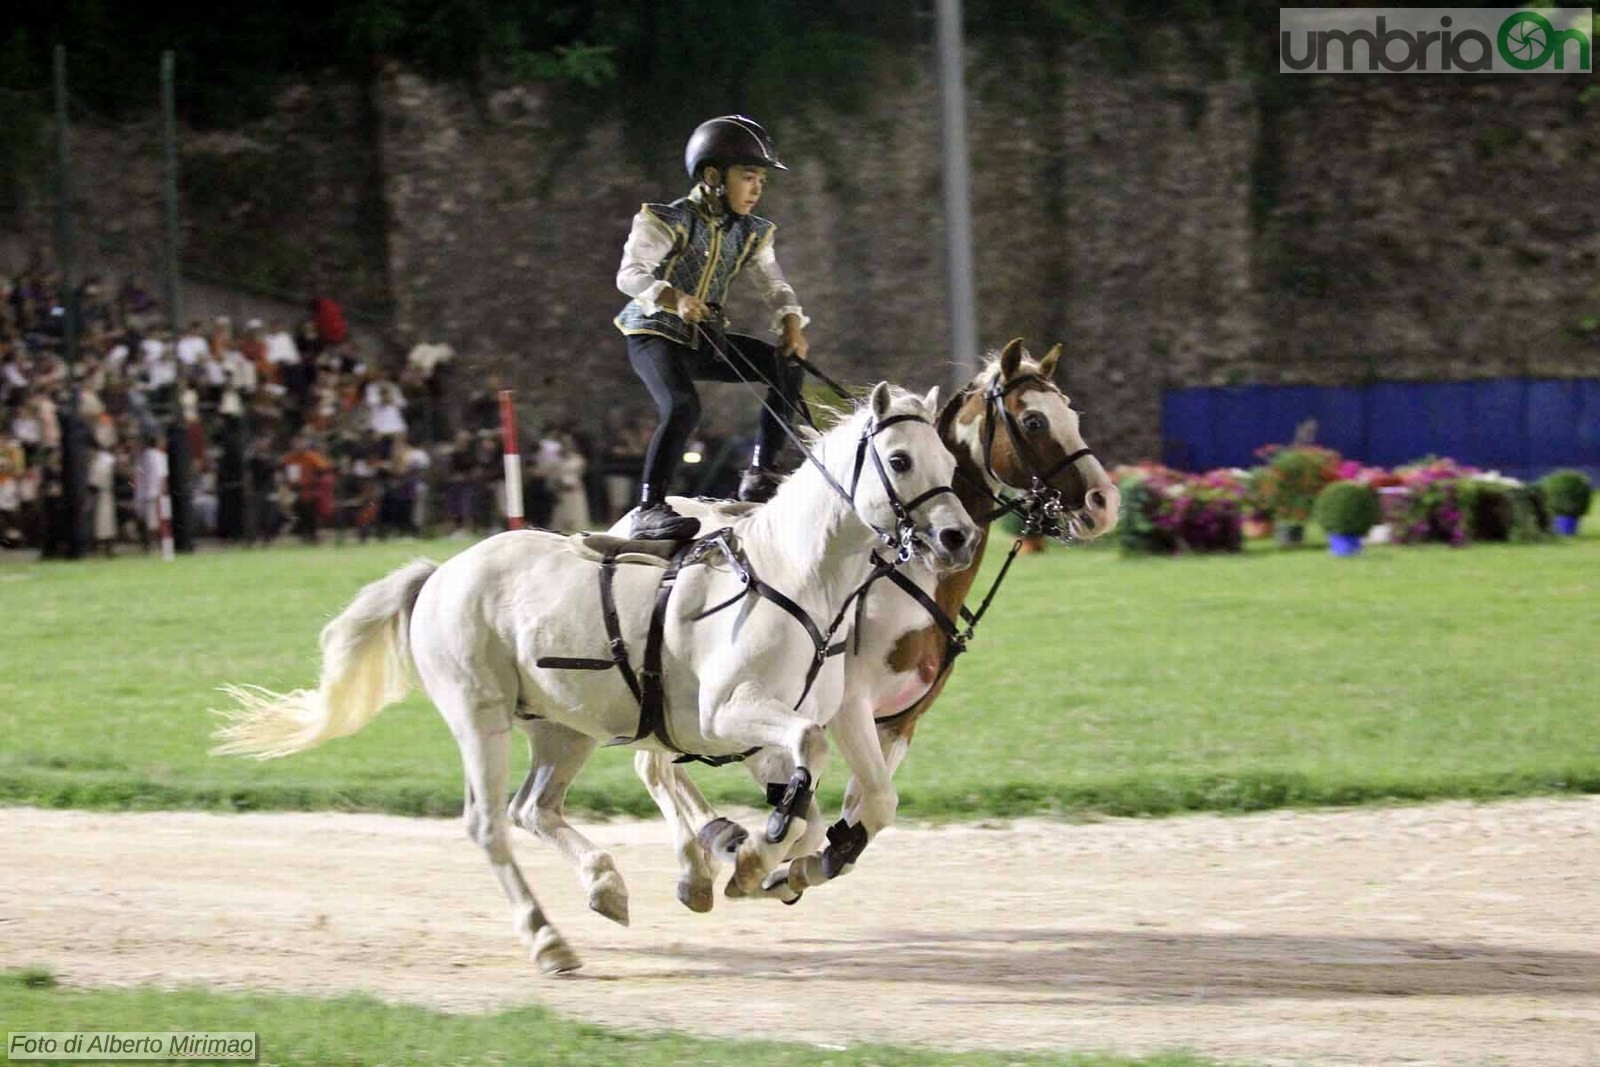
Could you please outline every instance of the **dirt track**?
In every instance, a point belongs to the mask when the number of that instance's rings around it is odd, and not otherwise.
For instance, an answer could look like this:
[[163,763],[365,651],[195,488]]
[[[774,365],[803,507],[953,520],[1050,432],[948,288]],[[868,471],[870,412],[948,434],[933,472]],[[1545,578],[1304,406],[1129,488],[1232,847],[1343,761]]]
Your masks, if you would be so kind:
[[575,881],[553,851],[522,835],[517,851],[541,900],[588,963],[581,978],[542,980],[521,957],[498,886],[457,822],[340,815],[135,815],[0,809],[0,964],[47,964],[73,984],[187,984],[324,993],[360,990],[457,1011],[539,1001],[608,1025],[805,1040],[1144,1052],[1177,1046],[1253,1063],[1597,1065],[1600,1057],[1600,798],[1228,818],[897,829],[874,845],[855,874],[791,907],[720,900],[711,916],[690,915],[675,901],[673,855],[662,824],[621,822],[591,827],[613,851],[632,892],[633,927],[623,930],[586,911]]

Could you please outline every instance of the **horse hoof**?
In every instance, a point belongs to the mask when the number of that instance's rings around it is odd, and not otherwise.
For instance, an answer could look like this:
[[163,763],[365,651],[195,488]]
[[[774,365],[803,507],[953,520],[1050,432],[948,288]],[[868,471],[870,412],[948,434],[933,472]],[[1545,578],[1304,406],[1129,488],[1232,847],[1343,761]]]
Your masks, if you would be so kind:
[[747,892],[739,885],[736,875],[729,878],[725,888],[725,896],[730,899],[743,899],[747,897]]
[[762,851],[748,841],[740,848],[734,863],[734,869],[730,883],[729,896],[734,896],[733,887],[738,887],[738,897],[752,897],[760,895],[763,880],[772,870]]
[[697,840],[701,846],[714,856],[727,861],[735,861],[739,848],[749,836],[745,829],[726,817],[718,817],[703,825],[697,834]]
[[629,925],[629,897],[624,883],[618,873],[613,871],[603,874],[594,884],[589,891],[589,907],[602,916],[625,927]]
[[707,913],[713,910],[714,902],[714,886],[708,881],[700,881],[685,878],[680,880],[677,887],[677,896],[681,903],[690,910],[697,913]]
[[781,869],[770,873],[763,883],[762,888],[763,892],[778,899],[787,906],[791,906],[799,902],[803,892],[791,888],[788,871]]
[[535,936],[532,956],[540,972],[546,975],[559,975],[572,973],[581,968],[582,962],[553,926],[545,925]]

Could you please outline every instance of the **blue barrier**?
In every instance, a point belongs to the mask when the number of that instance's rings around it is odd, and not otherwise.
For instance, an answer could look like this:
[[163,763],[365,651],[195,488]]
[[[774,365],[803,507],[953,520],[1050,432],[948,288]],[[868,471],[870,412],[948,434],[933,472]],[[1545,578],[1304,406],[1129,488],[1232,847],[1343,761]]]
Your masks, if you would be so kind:
[[1600,477],[1600,379],[1494,379],[1490,380],[1416,383],[1384,382],[1357,387],[1275,386],[1258,385],[1167,390],[1163,396],[1162,462],[1188,470],[1253,466],[1260,445],[1291,442],[1297,427],[1310,417],[1317,420],[1316,441],[1364,463],[1393,467],[1430,454],[1450,456],[1464,463],[1529,479],[1556,467],[1575,466]]

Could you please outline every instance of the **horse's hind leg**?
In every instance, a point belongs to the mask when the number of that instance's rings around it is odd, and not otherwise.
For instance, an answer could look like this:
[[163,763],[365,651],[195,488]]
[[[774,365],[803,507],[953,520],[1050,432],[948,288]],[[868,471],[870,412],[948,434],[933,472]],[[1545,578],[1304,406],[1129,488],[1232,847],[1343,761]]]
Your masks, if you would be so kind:
[[700,840],[699,831],[714,822],[739,830],[728,820],[720,818],[705,800],[691,778],[664,753],[640,751],[635,754],[635,771],[672,827],[680,862],[680,876],[677,889],[678,899],[693,912],[710,912],[714,904],[714,882],[718,860]]
[[628,892],[610,854],[598,848],[565,820],[563,808],[569,786],[596,749],[597,741],[565,726],[544,720],[533,720],[521,724],[529,739],[531,758],[530,773],[509,805],[510,816],[518,825],[555,846],[575,869],[588,895],[590,909],[624,926],[629,924]]
[[513,926],[542,973],[572,972],[581,966],[580,960],[544,915],[516,863],[509,842],[509,819],[502,801],[506,794],[508,773],[507,762],[511,726],[509,714],[496,706],[469,705],[464,699],[458,707],[449,706],[451,701],[434,697],[458,741],[466,776],[465,822],[469,836],[486,851],[492,869],[513,907]]

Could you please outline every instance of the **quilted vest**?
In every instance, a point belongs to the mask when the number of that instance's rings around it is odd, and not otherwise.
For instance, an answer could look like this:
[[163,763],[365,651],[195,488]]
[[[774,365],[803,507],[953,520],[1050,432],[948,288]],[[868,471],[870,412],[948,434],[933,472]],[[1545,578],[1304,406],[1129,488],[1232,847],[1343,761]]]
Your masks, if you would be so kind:
[[[730,286],[745,262],[772,234],[777,226],[769,220],[752,215],[729,214],[715,220],[688,197],[666,204],[643,204],[642,210],[651,214],[674,234],[673,247],[653,274],[679,292],[690,293],[711,304],[725,305]],[[637,300],[630,301],[613,321],[625,335],[655,334],[692,348],[697,347],[699,338],[692,326],[664,308],[648,315]]]

